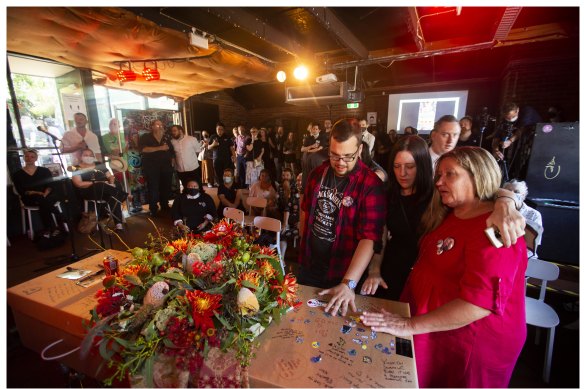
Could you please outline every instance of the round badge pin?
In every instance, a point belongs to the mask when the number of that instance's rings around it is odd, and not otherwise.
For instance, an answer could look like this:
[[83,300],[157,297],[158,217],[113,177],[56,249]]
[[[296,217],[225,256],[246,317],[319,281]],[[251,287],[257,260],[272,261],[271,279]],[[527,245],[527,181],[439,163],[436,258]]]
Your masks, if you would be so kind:
[[354,202],[353,198],[349,196],[345,196],[342,200],[342,205],[346,207],[350,207],[352,206]]

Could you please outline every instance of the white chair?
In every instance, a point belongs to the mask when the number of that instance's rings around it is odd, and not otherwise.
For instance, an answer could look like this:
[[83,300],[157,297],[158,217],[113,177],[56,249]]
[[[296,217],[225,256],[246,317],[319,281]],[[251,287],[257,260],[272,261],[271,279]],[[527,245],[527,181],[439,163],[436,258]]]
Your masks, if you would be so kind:
[[[32,211],[39,211],[39,207],[37,206],[26,205],[20,201],[21,209],[21,217],[23,229],[23,234],[27,234],[27,219],[28,221],[28,236],[30,240],[34,240],[34,230],[32,220]],[[62,211],[59,200],[53,205],[59,210],[60,214]],[[52,213],[53,220],[56,226],[58,225],[55,214]],[[65,222],[64,227],[67,232],[69,232],[68,226]],[[26,211],[26,216],[24,215]]]
[[261,216],[265,216],[266,209],[267,203],[267,199],[260,197],[247,197],[246,202],[247,208],[249,212],[249,216],[245,216],[245,225],[249,226],[254,224],[254,218],[255,216],[252,211],[252,207],[258,208],[262,209]]
[[[113,214],[108,202],[104,200],[94,200],[90,199],[88,200],[84,200],[84,212],[88,212],[90,202],[93,203],[96,216],[96,219],[99,220],[98,209],[98,204],[105,204],[105,205],[108,209],[109,214]],[[121,223],[127,224],[126,223],[125,216],[123,210],[122,211],[122,219]],[[99,222],[95,228],[99,229]],[[122,203],[119,203],[119,206],[122,207]],[[117,220],[116,223],[118,222]]]
[[528,260],[528,266],[526,272],[526,277],[540,279],[541,281],[541,287],[538,299],[531,298],[526,296],[526,320],[527,324],[538,327],[536,333],[536,345],[539,340],[539,328],[548,328],[548,332],[545,356],[543,378],[544,382],[549,383],[552,358],[555,333],[555,328],[560,322],[557,314],[553,308],[544,302],[547,284],[548,281],[552,281],[557,279],[559,275],[559,267],[553,263],[538,259],[534,258]]
[[280,261],[281,266],[284,273],[285,271],[285,266],[284,257],[282,253],[280,237],[281,223],[279,220],[273,218],[262,216],[256,216],[254,219],[254,226],[260,229],[260,233],[262,229],[274,232],[276,233],[276,245],[270,245],[271,248],[276,248]]
[[230,207],[225,207],[223,210],[223,216],[229,219],[233,220],[238,223],[243,227],[244,227],[244,222],[245,216],[243,211],[239,209]]

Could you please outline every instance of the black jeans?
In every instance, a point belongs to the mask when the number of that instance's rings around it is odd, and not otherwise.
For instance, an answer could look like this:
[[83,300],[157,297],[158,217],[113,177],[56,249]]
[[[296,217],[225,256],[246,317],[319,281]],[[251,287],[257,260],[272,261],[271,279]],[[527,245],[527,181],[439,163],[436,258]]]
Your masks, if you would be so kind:
[[171,190],[173,171],[172,167],[169,162],[164,161],[148,160],[143,160],[142,170],[146,180],[146,184],[148,192],[148,200],[150,208],[150,212],[156,213],[158,209],[158,202],[160,202],[162,208],[167,208]]
[[215,175],[215,182],[218,186],[223,184],[223,173],[225,168],[229,168],[233,169],[234,167],[232,162],[231,159],[218,158],[213,160],[213,164]]
[[39,212],[44,229],[50,229],[53,223],[51,214],[54,213],[59,223],[63,222],[62,221],[62,215],[54,205],[58,199],[51,193],[45,197],[37,194],[33,195],[24,195],[21,197],[22,201],[25,205],[34,206],[39,206]]
[[103,182],[95,182],[94,185],[87,188],[83,188],[79,190],[80,197],[84,200],[102,200],[107,202],[113,214],[116,223],[122,223],[122,214],[121,203],[126,200],[128,194],[121,189],[121,186],[114,187]]
[[245,155],[237,155],[236,164],[237,162],[237,178],[239,186],[239,188],[245,188],[246,186],[245,182],[246,176],[246,162]]

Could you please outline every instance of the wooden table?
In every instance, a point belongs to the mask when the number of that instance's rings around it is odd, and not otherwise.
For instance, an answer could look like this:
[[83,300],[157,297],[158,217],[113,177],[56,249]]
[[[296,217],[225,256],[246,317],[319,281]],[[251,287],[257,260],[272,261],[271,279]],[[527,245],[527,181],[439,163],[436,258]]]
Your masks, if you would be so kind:
[[[347,317],[325,315],[322,307],[309,307],[309,300],[316,298],[317,289],[301,286],[299,294],[303,302],[300,308],[285,315],[279,324],[274,323],[259,337],[260,345],[249,371],[251,386],[312,387],[416,387],[417,382],[411,337],[397,343],[395,337],[385,334],[377,334],[376,340],[371,338],[371,331]],[[40,354],[49,344],[62,340],[44,354],[49,357],[56,356],[79,347],[85,333],[82,321],[90,319],[90,311],[95,305],[94,293],[102,287],[101,277],[97,277],[94,284],[86,288],[76,285],[75,281],[56,277],[65,271],[64,267],[8,289],[8,303],[12,308],[19,333],[24,345]],[[110,375],[106,369],[95,375],[102,358],[96,353],[83,360],[75,352],[58,360],[68,366],[91,377],[102,380]],[[357,307],[368,310],[382,308],[408,316],[410,307],[406,304],[357,295]],[[97,271],[104,258],[109,255],[115,256],[122,265],[131,259],[130,253],[108,250],[70,265],[75,268]],[[410,341],[412,357],[397,355],[398,348]],[[310,361],[320,355],[320,362]],[[318,342],[318,347],[313,347],[313,342]]]
[[[305,286],[301,286],[299,294],[303,303],[300,308],[285,315],[279,324],[273,324],[258,338],[261,343],[249,370],[252,386],[271,387],[417,387],[417,378],[412,337],[399,338],[383,333],[372,334],[371,330],[360,323],[358,319],[359,313],[349,313],[344,317],[325,314],[323,306],[311,307],[312,303],[322,298],[317,295],[319,289]],[[409,317],[409,304],[357,295],[356,300],[357,309],[372,311],[382,308]],[[398,355],[398,353],[407,354],[412,356]]]

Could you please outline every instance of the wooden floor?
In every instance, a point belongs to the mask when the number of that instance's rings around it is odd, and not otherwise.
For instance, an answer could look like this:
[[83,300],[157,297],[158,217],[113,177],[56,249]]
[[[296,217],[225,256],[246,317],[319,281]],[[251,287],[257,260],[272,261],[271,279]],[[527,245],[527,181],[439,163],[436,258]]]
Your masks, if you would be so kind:
[[[565,265],[561,270],[560,279],[547,294],[546,299],[557,311],[561,321],[556,333],[550,386],[542,381],[543,362],[545,349],[545,331],[540,345],[534,345],[535,329],[528,327],[528,338],[513,375],[510,387],[579,387],[579,323],[578,302],[579,268]],[[69,372],[57,362],[45,362],[34,352],[23,347],[20,342],[10,307],[7,307],[7,373],[6,382],[7,387],[99,387],[100,383],[86,377],[79,377],[73,372]],[[69,238],[64,246],[50,250],[39,251],[25,235],[10,236],[11,247],[7,247],[7,286],[10,287],[68,264],[73,250]],[[121,234],[125,242],[131,247],[144,244],[147,240],[147,233],[156,233],[154,227],[145,214],[128,217],[126,231]],[[90,252],[98,247],[85,235],[75,234],[75,253],[80,256]],[[161,212],[158,217],[151,219],[163,234],[169,232],[172,227],[169,213]],[[289,269],[294,270],[297,250],[290,246],[286,254],[286,261]],[[114,237],[110,243],[109,237],[104,236],[104,247],[125,250],[125,246]],[[92,235],[94,241],[101,245],[101,238],[98,232]],[[535,296],[538,291],[534,288],[529,288],[528,294]]]

